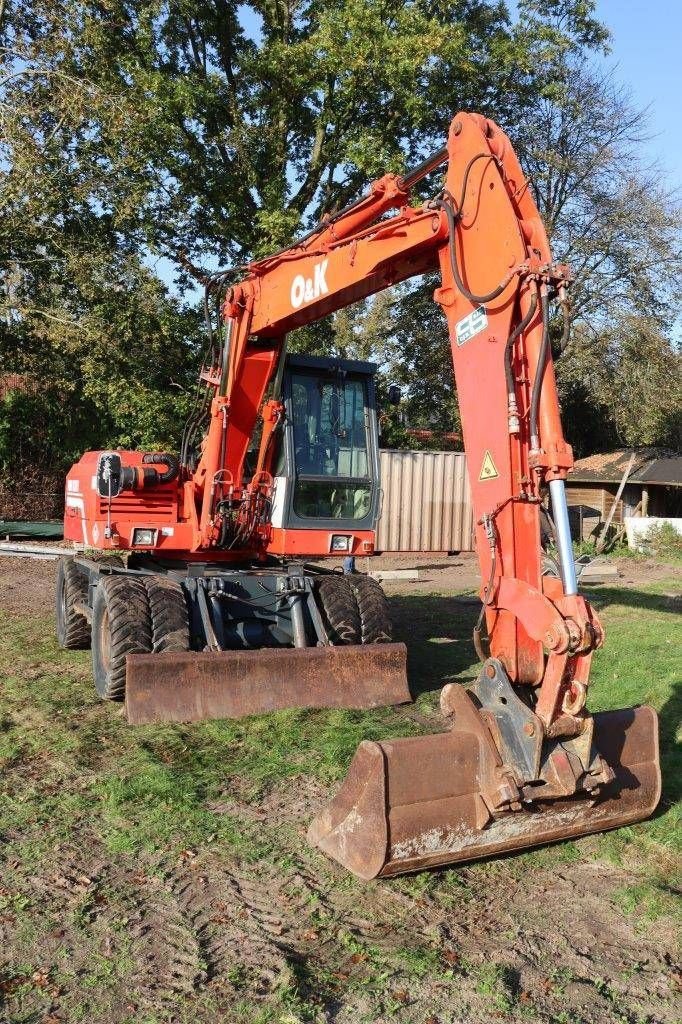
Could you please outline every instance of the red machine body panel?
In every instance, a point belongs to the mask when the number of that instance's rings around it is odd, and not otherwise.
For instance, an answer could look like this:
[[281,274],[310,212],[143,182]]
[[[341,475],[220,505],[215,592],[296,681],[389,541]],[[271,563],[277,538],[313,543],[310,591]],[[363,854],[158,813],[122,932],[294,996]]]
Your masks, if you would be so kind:
[[[155,543],[139,547],[143,549],[174,552],[183,546],[190,547],[192,542],[192,525],[181,521],[179,514],[181,497],[176,480],[138,491],[124,491],[111,499],[111,511],[109,516],[107,499],[101,497],[97,491],[96,472],[101,451],[89,451],[71,469],[66,477],[64,532],[65,539],[90,547],[104,549],[133,549],[132,533],[135,528],[149,528],[155,531]],[[143,452],[121,450],[117,452],[126,465],[137,467],[142,465]],[[115,532],[115,539],[106,539],[105,533],[109,517]]]

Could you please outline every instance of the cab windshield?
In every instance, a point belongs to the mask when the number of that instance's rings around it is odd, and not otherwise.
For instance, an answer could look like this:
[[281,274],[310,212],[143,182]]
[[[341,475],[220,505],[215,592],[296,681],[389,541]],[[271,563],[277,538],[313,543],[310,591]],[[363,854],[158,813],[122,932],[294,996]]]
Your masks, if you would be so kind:
[[371,497],[366,416],[366,391],[364,382],[341,374],[323,378],[306,374],[292,375],[291,387],[296,477],[294,496],[294,510],[297,515],[306,518],[331,519],[362,519],[369,514]]

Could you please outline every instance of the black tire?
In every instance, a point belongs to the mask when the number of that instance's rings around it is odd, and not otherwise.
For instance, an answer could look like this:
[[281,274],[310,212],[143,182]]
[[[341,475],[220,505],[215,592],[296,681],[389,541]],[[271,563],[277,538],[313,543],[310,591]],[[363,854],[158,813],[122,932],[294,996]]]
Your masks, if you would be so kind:
[[362,644],[391,643],[393,638],[391,621],[386,597],[380,583],[372,577],[353,573],[348,576],[351,589],[357,603],[361,625],[361,640]]
[[315,588],[317,600],[330,641],[335,645],[352,645],[361,643],[361,626],[359,610],[347,576],[333,574],[321,577]]
[[149,653],[152,648],[152,629],[147,590],[143,580],[122,575],[101,576],[95,592],[92,625],[92,659],[94,680],[97,693],[104,700],[123,700],[125,695],[126,655],[136,653]]
[[180,583],[168,577],[157,575],[144,577],[150,607],[152,634],[152,651],[180,653],[190,650],[189,616],[184,591]]
[[77,604],[87,604],[88,598],[89,577],[74,561],[71,557],[60,558],[58,566],[56,589],[56,632],[59,645],[64,649],[86,649],[90,646],[91,630],[89,622],[84,614],[75,610]]

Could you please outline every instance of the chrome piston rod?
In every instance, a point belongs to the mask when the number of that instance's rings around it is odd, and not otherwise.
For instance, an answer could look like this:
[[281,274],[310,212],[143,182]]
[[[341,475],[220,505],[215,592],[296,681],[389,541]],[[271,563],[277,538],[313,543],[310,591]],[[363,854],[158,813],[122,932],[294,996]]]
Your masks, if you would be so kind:
[[564,591],[567,596],[576,595],[578,591],[569,520],[564,481],[560,479],[551,480],[549,485],[552,509],[555,528],[561,575]]

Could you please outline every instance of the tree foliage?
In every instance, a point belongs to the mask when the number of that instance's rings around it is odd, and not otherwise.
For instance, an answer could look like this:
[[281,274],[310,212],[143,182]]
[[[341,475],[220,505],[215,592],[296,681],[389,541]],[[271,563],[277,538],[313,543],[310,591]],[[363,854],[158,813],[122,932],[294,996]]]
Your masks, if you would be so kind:
[[[562,324],[553,323],[558,383],[563,406],[565,430],[578,455],[621,445],[644,444],[680,447],[682,386],[679,344],[674,339],[682,308],[678,282],[682,268],[682,212],[677,196],[665,187],[659,168],[643,164],[640,153],[647,129],[646,113],[633,108],[627,93],[615,83],[612,74],[578,63],[575,54],[561,55],[550,89],[536,93],[525,106],[521,119],[507,126],[534,189],[535,198],[549,232],[555,258],[570,265],[575,275],[569,306],[574,338],[565,354],[559,351]],[[409,293],[415,327],[404,336],[407,376],[415,381],[410,392],[410,416],[424,426],[435,417],[433,395],[440,411],[452,404],[446,330],[439,319],[433,317],[431,295],[434,283],[431,279]],[[429,356],[425,356],[425,323],[431,340]],[[667,375],[671,385],[662,394],[658,388]]]
[[632,314],[624,317],[595,335],[578,324],[571,346],[560,360],[561,375],[560,384],[566,421],[573,426],[573,440],[580,453],[622,446],[662,446],[678,451],[682,450],[682,354],[661,331],[657,318]]
[[[7,465],[19,450],[62,470],[81,448],[102,444],[167,445],[177,438],[202,338],[195,291],[210,269],[249,260],[287,242],[326,212],[356,197],[370,179],[388,169],[402,170],[439,146],[456,109],[477,109],[494,117],[511,132],[524,155],[560,254],[572,255],[581,274],[575,292],[575,320],[607,329],[616,303],[630,316],[673,317],[676,297],[669,287],[679,224],[667,198],[631,159],[643,127],[615,86],[580,70],[588,57],[608,43],[590,0],[522,0],[513,19],[502,0],[191,0],[4,0],[0,5],[0,267],[2,274],[0,353],[5,369],[27,375],[42,388],[53,433],[29,447],[30,393],[7,402],[0,430],[0,457]],[[439,430],[457,428],[445,333],[426,282],[302,332],[292,345],[376,355],[383,381],[402,380],[409,389],[402,421]],[[653,416],[648,437],[669,422]],[[591,124],[605,89],[610,100]],[[392,440],[405,438],[395,420]],[[658,239],[658,263],[650,263]]]

